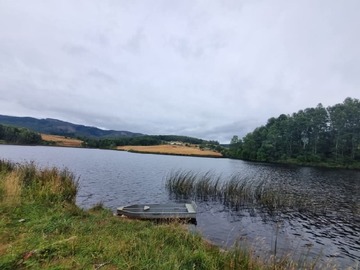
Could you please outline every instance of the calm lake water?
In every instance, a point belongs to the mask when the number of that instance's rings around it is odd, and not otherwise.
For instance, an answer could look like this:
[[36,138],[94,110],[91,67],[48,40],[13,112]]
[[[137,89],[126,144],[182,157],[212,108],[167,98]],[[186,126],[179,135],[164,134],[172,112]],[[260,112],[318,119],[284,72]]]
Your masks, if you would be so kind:
[[322,169],[306,167],[282,166],[245,162],[237,160],[141,154],[106,150],[27,146],[16,146],[0,145],[0,158],[18,162],[26,162],[33,161],[40,166],[54,166],[69,169],[79,177],[80,189],[77,200],[78,205],[84,208],[88,208],[101,201],[115,212],[117,206],[138,203],[165,203],[172,200],[165,188],[165,179],[173,171],[182,170],[203,173],[210,171],[215,175],[220,175],[223,182],[235,175],[243,179],[267,181],[284,185],[296,192],[311,196],[313,204],[321,204],[323,208],[320,212],[310,214],[305,211],[282,213],[274,218],[263,212],[251,211],[234,211],[215,201],[198,201],[197,230],[207,239],[221,246],[228,247],[238,241],[251,245],[258,254],[273,253],[276,245],[277,255],[291,254],[295,260],[299,260],[319,258],[319,268],[329,263],[335,263],[341,268],[350,267],[357,269],[360,265],[360,171]]

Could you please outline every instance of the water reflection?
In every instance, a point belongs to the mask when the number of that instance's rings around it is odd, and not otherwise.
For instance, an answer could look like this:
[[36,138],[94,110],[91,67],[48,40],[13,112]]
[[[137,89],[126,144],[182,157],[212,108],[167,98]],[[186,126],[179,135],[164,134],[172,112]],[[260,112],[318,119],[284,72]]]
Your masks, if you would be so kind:
[[[290,168],[277,170],[275,166],[262,166],[254,173],[258,182],[263,189],[277,192],[274,200],[265,202],[249,199],[247,204],[240,202],[236,206],[223,201],[224,197],[215,198],[218,203],[209,201],[209,198],[200,196],[204,208],[217,209],[217,212],[209,211],[212,215],[218,218],[218,223],[222,223],[221,227],[227,229],[222,233],[213,228],[209,228],[209,238],[212,231],[216,231],[216,237],[212,239],[226,245],[234,243],[224,239],[238,239],[249,238],[257,243],[260,235],[261,251],[276,251],[272,239],[276,238],[279,251],[286,255],[289,250],[300,250],[311,259],[324,255],[320,261],[325,265],[329,264],[327,260],[340,264],[340,268],[358,264],[360,257],[360,223],[359,212],[360,200],[358,172],[335,170],[322,170],[311,168]],[[247,174],[243,180],[241,174],[238,181],[248,182]],[[241,193],[243,189],[238,189],[237,194],[243,199]],[[198,191],[199,185],[194,184],[194,190]],[[207,220],[211,218],[208,214],[204,214]],[[215,206],[223,203],[223,208]],[[195,192],[191,195],[199,198]],[[208,233],[205,225],[204,234]],[[229,216],[223,218],[225,212]],[[256,193],[256,186],[252,192]],[[211,227],[211,223],[206,224]]]
[[285,208],[270,216],[268,209],[259,207],[250,207],[236,210],[223,204],[216,200],[198,201],[199,209],[197,229],[208,239],[220,245],[231,246],[239,239],[255,246],[256,250],[263,253],[274,252],[275,242],[277,243],[277,254],[287,254],[290,250],[297,254],[305,254],[311,258],[323,255],[322,263],[330,259],[344,268],[355,265],[360,259],[360,171],[334,170],[289,166],[279,166],[257,163],[251,163],[235,160],[136,154],[92,149],[79,149],[44,147],[32,147],[0,145],[0,157],[20,162],[33,160],[41,166],[67,167],[80,177],[80,191],[76,202],[81,206],[87,208],[101,201],[108,207],[114,209],[120,205],[135,203],[165,203],[171,200],[165,188],[165,180],[170,171],[189,170],[203,173],[210,171],[221,176],[221,181],[226,181],[235,175],[245,181],[264,182],[275,190],[290,194],[296,198],[306,198],[307,205],[303,209],[293,208]]

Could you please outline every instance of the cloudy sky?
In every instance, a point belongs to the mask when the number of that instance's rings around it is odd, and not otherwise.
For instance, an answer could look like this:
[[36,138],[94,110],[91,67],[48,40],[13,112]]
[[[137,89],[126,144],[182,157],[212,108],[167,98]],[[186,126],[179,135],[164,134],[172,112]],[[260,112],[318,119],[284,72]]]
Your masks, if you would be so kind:
[[234,134],[241,136],[266,122],[268,118],[295,112],[321,103],[328,106],[343,102],[346,97],[360,98],[360,0],[200,0],[101,0],[57,0],[0,0],[0,114],[41,118],[55,118],[76,123],[109,129],[124,130],[149,134],[177,134],[228,142]]

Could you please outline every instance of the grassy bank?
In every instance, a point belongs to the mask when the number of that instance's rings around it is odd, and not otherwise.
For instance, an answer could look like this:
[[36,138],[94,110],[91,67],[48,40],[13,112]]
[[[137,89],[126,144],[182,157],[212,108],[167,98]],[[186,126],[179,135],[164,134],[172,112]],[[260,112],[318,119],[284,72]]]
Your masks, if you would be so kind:
[[150,222],[128,220],[113,216],[110,212],[99,205],[88,211],[84,211],[75,205],[75,199],[78,187],[75,176],[67,170],[49,169],[39,169],[33,164],[18,165],[5,161],[0,161],[0,269],[297,269],[297,264],[287,260],[282,260],[275,263],[273,258],[263,261],[256,258],[250,250],[244,250],[239,247],[225,252],[203,241],[200,236],[190,233],[180,224],[173,223],[156,225]]

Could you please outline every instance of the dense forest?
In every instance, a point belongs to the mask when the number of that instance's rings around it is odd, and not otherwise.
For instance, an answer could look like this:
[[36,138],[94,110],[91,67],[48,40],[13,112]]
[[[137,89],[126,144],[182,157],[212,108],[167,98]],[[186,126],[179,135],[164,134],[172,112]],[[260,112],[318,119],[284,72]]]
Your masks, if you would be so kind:
[[0,142],[13,144],[32,145],[41,144],[42,140],[40,134],[29,130],[25,128],[21,128],[2,125],[0,123]]
[[308,108],[289,115],[283,114],[276,118],[270,118],[265,126],[258,127],[252,132],[248,134],[242,139],[237,136],[232,137],[228,153],[229,157],[255,161],[277,162],[311,164],[334,165],[349,166],[360,163],[360,103],[358,99],[348,98],[343,102],[326,108],[320,104],[315,108]]

